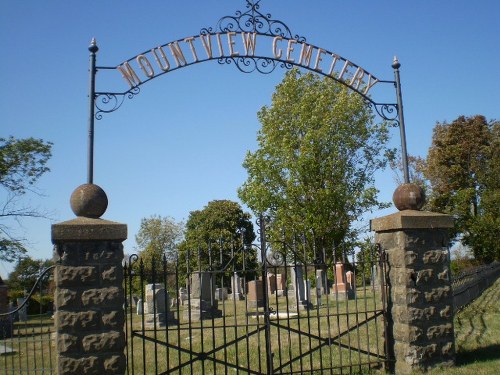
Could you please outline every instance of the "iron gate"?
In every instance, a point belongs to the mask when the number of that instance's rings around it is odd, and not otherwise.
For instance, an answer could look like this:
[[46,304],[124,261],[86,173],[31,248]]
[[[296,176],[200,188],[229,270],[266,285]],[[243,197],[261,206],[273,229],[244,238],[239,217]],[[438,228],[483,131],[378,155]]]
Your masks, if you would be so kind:
[[130,256],[124,267],[126,300],[127,374],[217,374],[273,374],[316,373],[345,374],[383,367],[387,364],[386,335],[385,263],[383,254],[374,246],[360,253],[348,257],[345,251],[332,250],[330,254],[306,254],[305,247],[298,240],[289,245],[267,243],[261,226],[261,238],[259,246],[233,243],[229,254],[222,254],[224,246],[221,242],[211,242],[195,251],[185,249],[174,259],[152,259],[146,262],[136,255]]

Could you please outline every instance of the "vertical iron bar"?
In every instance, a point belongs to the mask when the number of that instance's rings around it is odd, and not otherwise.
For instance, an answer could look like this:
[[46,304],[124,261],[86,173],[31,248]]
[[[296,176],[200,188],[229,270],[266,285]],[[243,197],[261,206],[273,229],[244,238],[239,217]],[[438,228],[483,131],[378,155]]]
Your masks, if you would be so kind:
[[302,267],[302,265],[299,261],[297,253],[298,247],[294,240],[293,250],[294,256],[294,260],[293,265],[294,269],[293,276],[295,280],[294,285],[294,289],[296,305],[297,321],[297,328],[298,332],[297,334],[299,350],[298,349],[299,358],[300,372],[303,373],[304,366],[303,363],[303,357],[302,355],[303,351],[302,347],[301,320],[299,302],[299,293],[298,289],[299,281],[297,273],[297,267]]
[[[189,350],[190,362],[189,360],[190,368],[190,373],[193,374],[193,339],[192,341],[193,333],[192,319],[191,314],[192,314],[191,301],[191,295],[192,291],[191,286],[192,282],[192,278],[190,266],[190,261],[191,257],[189,247],[187,250],[186,264],[187,270],[187,286],[188,306],[187,304],[188,312],[188,320],[189,344]],[[198,261],[199,263],[199,256]]]
[[337,328],[338,334],[337,339],[339,355],[339,359],[340,373],[342,375],[343,373],[342,347],[341,346],[341,327],[339,307],[338,288],[338,282],[336,265],[337,263],[337,248],[333,244],[333,253],[334,275],[334,285],[336,316],[337,324]]
[[175,261],[175,270],[173,271],[175,276],[175,284],[177,300],[176,307],[178,326],[176,330],[177,336],[177,346],[178,348],[177,353],[178,359],[177,366],[179,366],[179,375],[181,372],[181,366],[180,368],[181,360],[181,341],[180,336],[181,320],[180,307],[181,301],[180,297],[179,276],[179,272],[180,268],[179,263],[179,254],[177,251],[177,255]]
[[[235,358],[237,375],[239,375],[239,364],[238,335],[238,323],[237,319],[236,294],[236,290],[235,290],[237,286],[235,282],[236,280],[235,276],[236,274],[236,263],[234,260],[235,255],[234,250],[235,245],[233,240],[232,242],[231,247],[231,257],[233,260],[232,265],[231,280],[231,290],[233,298],[233,310],[234,328],[235,350]],[[244,252],[243,232],[241,236],[242,242],[242,249]]]
[[[221,279],[220,283],[221,291],[219,295],[220,298],[218,299],[222,301],[222,315],[223,327],[224,359],[224,374],[227,375],[228,373],[228,359],[227,342],[226,319],[226,305],[224,297],[224,276],[225,272],[224,268],[225,268],[223,261],[223,243],[222,237],[219,242],[220,246],[219,245],[220,259],[220,270]],[[214,355],[215,357],[215,352]]]
[[[304,286],[304,291],[306,299],[306,307],[305,305],[307,316],[307,329],[309,349],[309,358],[310,362],[309,367],[312,373],[313,367],[313,353],[312,349],[311,328],[311,319],[309,306],[310,302],[310,289],[307,288],[308,282],[308,265],[307,242],[307,236],[305,233],[303,236],[303,242],[304,276],[303,280]],[[314,238],[313,240],[313,247],[314,245]]]
[[141,312],[142,310],[141,319],[141,329],[142,349],[142,359],[143,373],[146,374],[146,351],[145,328],[145,313],[144,308],[145,302],[144,286],[145,272],[143,259],[141,259],[139,264],[140,270],[140,278],[141,300]]
[[[126,325],[130,324],[130,348],[127,344],[127,370],[129,367],[129,363],[131,370],[131,374],[135,374],[134,365],[134,342],[133,319],[133,309],[130,309],[129,314],[129,321]],[[129,257],[128,277],[128,281],[130,292],[130,298],[132,298],[132,284],[133,280],[132,278],[133,274],[132,261],[132,257]],[[128,375],[130,374],[128,371],[127,373]]]
[[[368,304],[367,306],[368,293],[366,283],[367,262],[366,251],[372,251],[371,247],[361,252],[361,261],[362,285],[364,293],[363,298],[364,296],[364,316],[366,322],[368,319]],[[369,330],[369,324],[365,324],[366,332],[367,345],[366,354],[367,362],[369,362],[369,369],[371,369],[371,361],[370,354],[371,352]],[[371,261],[368,261],[369,266],[368,271],[370,275],[370,280],[374,280],[371,273],[372,265]],[[370,288],[373,289],[374,287],[373,282],[370,282]],[[368,259],[373,259],[369,255]]]
[[[164,297],[164,310],[166,314],[165,329],[165,340],[167,344],[165,348],[166,358],[166,369],[169,370],[171,366],[170,365],[170,349],[169,326],[170,322],[169,321],[170,317],[169,316],[172,312],[169,310],[171,309],[168,303],[168,279],[167,262],[167,258],[165,252],[162,257],[162,262],[163,284],[165,293]],[[174,299],[177,295],[177,292],[174,293]]]
[[389,347],[388,336],[388,331],[389,319],[392,319],[388,311],[388,307],[387,294],[388,292],[385,280],[385,276],[387,271],[386,267],[387,261],[386,255],[385,251],[381,250],[380,258],[381,260],[381,282],[382,302],[383,308],[384,336],[385,346],[384,344],[385,356],[385,361],[386,369],[389,369],[389,371],[393,371],[393,364],[392,360],[394,357],[392,349]]
[[127,317],[127,308],[131,309],[131,298],[128,298],[129,294],[128,292],[127,277],[128,266],[126,262],[124,262],[123,269],[123,278],[124,282],[123,283],[124,287],[125,305],[124,313],[125,321],[125,344],[126,366],[126,373],[129,374],[129,341],[128,339],[129,333]]
[[401,140],[402,154],[402,159],[404,178],[404,183],[410,183],[409,175],[408,162],[407,150],[403,109],[402,95],[400,79],[400,74],[399,69],[401,65],[395,55],[392,66],[394,70],[396,91],[397,95],[398,114]]
[[[347,342],[349,358],[349,371],[351,374],[352,370],[352,356],[351,335],[350,325],[349,312],[349,296],[346,292],[345,305],[346,328],[347,332]],[[342,247],[342,262],[344,266],[344,272],[342,276],[344,281],[345,274],[346,276],[345,270],[345,266],[347,263],[347,258],[345,246],[345,242],[343,242]]]
[[[151,260],[151,265],[152,269],[151,273],[153,290],[153,317],[152,315],[153,321],[153,326],[154,348],[154,362],[155,374],[158,375],[158,358],[157,331],[157,327],[156,316],[158,308],[156,302],[156,285],[157,283],[156,266],[157,261],[154,255]],[[142,314],[147,314],[144,310]],[[149,303],[148,306],[149,308]]]
[[262,272],[262,285],[263,291],[264,315],[265,332],[267,368],[267,374],[272,375],[273,371],[273,358],[271,345],[270,338],[270,317],[269,306],[267,282],[267,260],[266,253],[267,249],[266,236],[266,225],[264,216],[261,213],[260,218],[261,229],[260,244],[261,248]]
[[[198,247],[198,267],[199,289],[199,294],[198,301],[200,308],[200,321],[199,332],[201,340],[200,339],[201,349],[201,353],[205,353],[203,334],[204,331],[203,316],[202,291],[204,290],[204,286],[202,274],[201,259],[201,249],[202,248]],[[201,364],[202,374],[205,374],[205,358],[201,359]],[[209,265],[211,264],[211,259],[208,259]],[[210,244],[207,245],[210,246]],[[206,250],[209,251],[209,249]]]
[[[291,329],[291,325],[290,321],[291,319],[290,314],[291,308],[289,299],[288,286],[288,274],[287,253],[284,241],[284,247],[283,251],[284,255],[284,270],[285,276],[284,276],[286,284],[286,296],[285,294],[286,305],[287,319],[286,317],[287,325],[287,329],[288,353],[288,357],[290,369],[290,373],[293,373],[293,363],[292,359],[293,357],[292,350]],[[282,237],[285,239],[285,235]],[[293,249],[294,244],[291,248]],[[291,271],[290,269],[290,274],[292,274]]]
[[89,101],[89,107],[88,130],[88,161],[87,180],[88,184],[93,184],[93,175],[94,153],[94,135],[95,97],[95,87],[96,65],[96,55],[98,48],[95,38],[93,38],[89,47],[90,55],[90,68]]
[[356,283],[357,269],[357,264],[354,252],[353,252],[352,256],[353,278],[353,285],[351,285],[354,294],[355,306],[355,314],[357,341],[357,347],[359,367],[359,371],[361,372],[361,349],[360,332],[359,317],[358,296]]
[[[214,293],[215,289],[215,282],[214,278],[216,277],[216,271],[214,267],[212,256],[212,246],[209,242],[209,258],[210,264],[209,268],[210,272],[210,299],[211,297],[210,306],[211,311],[210,313],[212,329],[212,349],[214,358],[215,360],[216,354],[215,350],[216,346],[215,323],[215,312],[214,314],[215,297]],[[216,361],[213,359],[213,374],[217,373]]]

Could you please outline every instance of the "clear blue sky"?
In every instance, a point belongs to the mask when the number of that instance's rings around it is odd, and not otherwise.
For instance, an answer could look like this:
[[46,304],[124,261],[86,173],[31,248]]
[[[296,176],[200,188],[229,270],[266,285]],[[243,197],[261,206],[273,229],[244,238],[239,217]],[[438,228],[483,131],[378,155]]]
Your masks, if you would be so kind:
[[[200,29],[216,25],[219,18],[244,9],[244,0],[122,1],[27,1],[5,0],[0,3],[0,70],[2,86],[0,92],[0,136],[37,137],[54,142],[51,170],[37,185],[43,196],[27,195],[24,202],[52,212],[53,220],[25,220],[17,230],[29,240],[31,257],[51,258],[50,224],[74,218],[68,202],[72,191],[86,180],[87,121],[88,113],[88,46],[92,37],[96,37],[99,48],[97,65],[114,66],[141,52],[177,39],[199,34]],[[171,216],[177,220],[187,219],[190,211],[203,208],[212,199],[237,199],[236,190],[247,177],[241,165],[246,151],[255,149],[258,124],[256,113],[261,106],[269,103],[272,92],[285,73],[279,69],[270,75],[242,74],[231,66],[208,62],[169,73],[142,86],[141,94],[123,104],[122,108],[96,122],[95,161],[95,182],[105,190],[111,203],[103,218],[128,224],[129,238],[125,243],[125,251],[132,252],[141,218],[155,214]],[[500,105],[500,30],[498,23],[500,4],[498,0],[345,1],[335,0],[261,0],[261,10],[286,23],[294,34],[305,36],[308,42],[336,53],[358,64],[381,79],[393,80],[392,59],[395,54],[400,59],[408,148],[410,154],[425,156],[431,141],[432,130],[436,122],[451,121],[460,115],[484,114],[488,119],[497,118]],[[392,171],[386,170],[376,176],[382,199],[390,200],[396,186]],[[97,78],[98,90],[110,90],[103,75]],[[0,275],[5,278],[13,266],[0,262]],[[399,132],[394,128],[393,143],[399,146]],[[366,217],[390,213],[393,209]]]

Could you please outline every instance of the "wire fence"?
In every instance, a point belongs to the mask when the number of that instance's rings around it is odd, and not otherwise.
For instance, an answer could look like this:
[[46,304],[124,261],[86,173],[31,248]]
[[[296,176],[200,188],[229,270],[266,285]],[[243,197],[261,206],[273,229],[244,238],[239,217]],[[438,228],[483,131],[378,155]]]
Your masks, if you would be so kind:
[[483,265],[463,272],[453,277],[452,283],[454,307],[454,311],[457,312],[477,298],[500,277],[500,262],[494,262],[488,265]]

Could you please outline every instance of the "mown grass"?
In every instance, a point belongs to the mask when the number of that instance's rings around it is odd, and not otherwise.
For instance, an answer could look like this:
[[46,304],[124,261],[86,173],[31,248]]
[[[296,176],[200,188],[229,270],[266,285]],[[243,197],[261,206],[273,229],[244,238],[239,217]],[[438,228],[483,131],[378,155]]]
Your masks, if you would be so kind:
[[[265,372],[266,360],[258,349],[266,344],[264,331],[256,332],[260,321],[253,317],[247,317],[251,325],[247,330],[245,326],[247,318],[243,312],[245,308],[244,302],[239,302],[235,314],[227,309],[226,328],[222,328],[222,320],[204,321],[204,329],[170,331],[164,328],[157,334],[156,339],[171,344],[170,352],[165,345],[134,339],[133,355],[136,374],[152,374],[156,372],[154,361],[158,362],[163,370],[196,357],[188,351],[199,352],[203,344],[203,352],[209,352],[220,345],[226,344],[228,348],[219,351],[214,357],[219,361],[228,361],[241,367],[248,366],[258,371],[259,367]],[[457,359],[455,368],[429,370],[428,375],[491,375],[500,373],[500,279],[474,302],[456,315],[455,322]],[[331,300],[329,306],[324,302],[321,308],[299,313],[302,318],[276,320],[270,331],[271,344],[276,353],[273,360],[276,367],[287,363],[299,351],[306,351],[317,346],[318,340],[305,335],[300,336],[295,333],[301,320],[301,330],[323,339],[330,333],[334,339],[348,327],[354,327],[368,317],[375,301],[369,294],[358,293],[357,301],[342,302]],[[55,351],[51,341],[52,321],[49,316],[32,317],[25,323],[16,323],[14,338],[0,341],[16,350],[16,354],[0,356],[0,374],[55,373]],[[370,374],[369,370],[362,363],[374,357],[361,352],[369,347],[373,353],[378,349],[383,354],[380,320],[364,324],[334,342],[332,346],[326,346],[302,357],[302,367],[318,368],[321,356],[324,367],[338,364],[341,357],[343,366],[349,360],[360,365],[344,368],[343,373]],[[192,366],[183,367],[175,373],[200,373],[203,368],[208,373],[227,373],[221,364],[214,366],[214,361],[195,361]],[[301,364],[299,360],[283,368],[283,372],[298,371]],[[141,331],[141,318],[133,313],[133,328]],[[246,373],[229,367],[228,373]],[[233,340],[243,336],[237,347]],[[180,328],[187,327],[181,316]],[[154,337],[151,330],[147,335],[151,341]],[[183,348],[180,352],[172,346]],[[338,368],[331,373],[341,373]],[[320,371],[306,372],[314,375]],[[370,373],[382,373],[380,369]],[[361,312],[352,314],[355,309]],[[380,340],[377,346],[375,337]],[[347,321],[347,312],[351,313]],[[129,351],[131,341],[129,336]],[[42,372],[42,367],[48,371]]]
[[[249,308],[246,301],[226,301],[220,306],[224,317],[193,322],[189,326],[185,313],[186,305],[174,312],[179,323],[153,330],[151,326],[142,332],[142,318],[131,313],[134,336],[129,338],[129,369],[139,373],[155,374],[170,370],[180,374],[199,373],[213,374],[218,373],[226,374],[267,373],[267,366],[270,362],[276,373],[305,373],[310,374],[323,373],[334,374],[339,373],[362,372],[372,368],[381,368],[384,360],[384,350],[382,306],[379,294],[367,287],[366,291],[358,288],[356,299],[345,301],[337,300],[334,295],[322,298],[321,304],[313,306],[308,310],[297,310],[293,305],[294,298],[272,297],[270,303],[271,311],[284,312],[290,310],[290,316],[271,314],[271,324],[266,338],[265,322],[262,309]],[[266,345],[270,346],[274,357],[266,358]],[[321,368],[333,370],[320,371]]]
[[500,279],[498,279],[494,285],[488,289],[476,300],[456,315],[454,322],[457,355],[456,360],[456,367],[449,369],[437,369],[429,372],[428,375],[464,375],[468,374],[481,375],[495,375],[500,374]]

